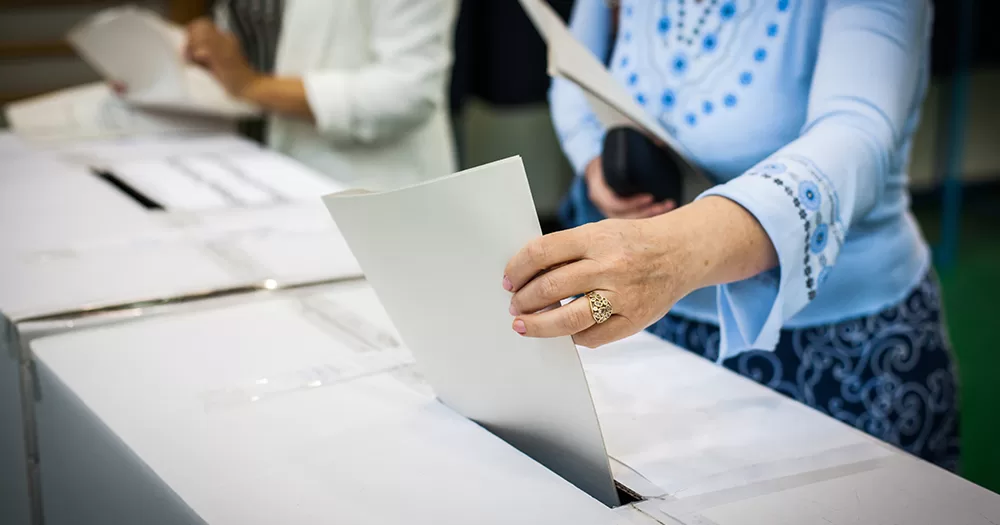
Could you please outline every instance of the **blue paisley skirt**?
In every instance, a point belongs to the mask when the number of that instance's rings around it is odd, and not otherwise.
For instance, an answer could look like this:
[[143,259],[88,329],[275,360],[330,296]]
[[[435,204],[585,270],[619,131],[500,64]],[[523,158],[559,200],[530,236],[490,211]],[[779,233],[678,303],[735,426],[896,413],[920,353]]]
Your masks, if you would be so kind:
[[[948,470],[957,471],[960,452],[957,366],[952,354],[943,318],[939,284],[931,271],[903,301],[876,314],[827,325],[783,330],[775,351],[750,351],[725,360],[723,365],[731,370]],[[651,332],[679,346],[713,361],[719,356],[719,326],[669,314],[647,329]],[[603,219],[587,198],[585,185],[578,178],[560,212],[563,223],[572,226]]]

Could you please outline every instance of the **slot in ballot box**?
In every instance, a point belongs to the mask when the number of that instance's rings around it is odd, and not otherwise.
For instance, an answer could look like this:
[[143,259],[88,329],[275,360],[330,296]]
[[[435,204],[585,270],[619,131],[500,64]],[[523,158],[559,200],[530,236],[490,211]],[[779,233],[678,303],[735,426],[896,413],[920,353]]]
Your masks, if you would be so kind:
[[598,523],[750,525],[760,523],[983,524],[1000,519],[1000,497],[645,333],[602,349],[581,351],[619,486],[639,500],[611,510],[435,402],[373,294],[360,284],[296,297],[136,321],[35,340],[40,390],[38,411],[42,495],[47,523],[304,523]]

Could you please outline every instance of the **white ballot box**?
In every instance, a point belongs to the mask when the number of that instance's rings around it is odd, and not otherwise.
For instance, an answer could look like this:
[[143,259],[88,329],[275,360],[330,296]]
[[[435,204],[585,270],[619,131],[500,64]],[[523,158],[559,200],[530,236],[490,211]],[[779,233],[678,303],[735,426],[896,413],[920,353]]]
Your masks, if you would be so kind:
[[379,305],[367,290],[306,299],[261,302],[224,309],[157,318],[37,340],[32,345],[37,358],[40,393],[38,412],[42,497],[47,525],[116,523],[211,524],[419,523],[434,524],[612,524],[618,519],[611,510],[475,424],[444,407],[421,389],[411,387],[409,354],[401,350],[390,326],[366,320],[385,315],[342,317],[343,311],[359,313]]
[[[68,330],[83,324],[110,322],[134,316],[174,311],[190,300],[221,295],[245,296],[251,293],[362,277],[357,264],[318,199],[272,204],[259,209],[227,208],[201,213],[154,213],[71,157],[87,148],[63,144],[60,151],[32,145],[11,134],[0,134],[0,261],[0,409],[0,516],[15,516],[14,525],[26,524],[34,450],[31,398],[21,391],[29,388],[30,357],[19,343],[40,333]],[[223,135],[192,138],[134,138],[91,142],[90,159],[132,161],[136,155],[158,158],[181,151],[261,154],[259,148]],[[35,329],[27,332],[18,325],[33,318]]]
[[628,523],[652,525],[748,525],[762,523],[987,524],[1000,518],[1000,496],[910,456],[752,382],[646,334],[601,349],[581,351],[618,484],[638,500],[610,510],[507,445],[436,403],[374,295],[362,285],[342,287],[298,297],[154,318],[40,339],[31,343],[38,360],[40,475],[46,523],[142,522],[147,523],[395,523]]
[[[175,215],[138,237],[121,234],[62,246],[0,253],[0,318],[6,336],[0,340],[0,380],[3,384],[0,407],[0,464],[19,463],[22,470],[36,459],[29,352],[22,343],[40,335],[193,308],[210,297],[237,303],[271,292],[362,278],[360,268],[318,201],[312,205],[299,205],[257,210],[229,210],[206,217]],[[1,492],[0,509],[24,505],[25,473],[0,468],[0,487],[15,487]],[[7,495],[14,495],[17,501],[3,502]],[[24,385],[25,395],[18,395],[19,383]]]
[[967,525],[1000,522],[1000,496],[975,485],[695,355],[661,342],[653,335],[643,334],[605,348],[581,351],[617,480],[636,489],[646,500],[633,505],[654,523],[676,524],[748,525],[762,523],[816,524],[833,523],[936,525],[947,523]]

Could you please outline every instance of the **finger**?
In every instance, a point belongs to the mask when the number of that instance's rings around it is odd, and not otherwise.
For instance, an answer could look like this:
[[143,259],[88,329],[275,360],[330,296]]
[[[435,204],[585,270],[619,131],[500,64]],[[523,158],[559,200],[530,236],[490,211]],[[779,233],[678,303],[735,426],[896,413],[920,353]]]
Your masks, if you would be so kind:
[[216,31],[216,27],[213,21],[206,17],[201,17],[189,23],[186,27],[189,38],[194,37],[202,37]]
[[589,348],[596,348],[625,338],[639,332],[639,329],[630,321],[626,317],[619,315],[613,315],[605,322],[598,325],[596,324],[580,332],[573,334],[573,339],[576,344],[582,346]]
[[512,298],[511,302],[512,312],[516,315],[520,313],[534,313],[564,299],[593,290],[596,286],[596,281],[599,276],[599,269],[596,262],[589,260],[580,260],[537,275],[517,291]]
[[185,49],[186,54],[190,57],[193,57],[193,51],[198,48],[206,46],[216,31],[214,24],[209,19],[201,18],[190,23],[187,27],[187,39]]
[[553,309],[531,314],[519,315],[513,322],[512,327],[515,332],[528,337],[541,338],[548,338],[572,335],[587,329],[596,324],[590,309],[589,302],[586,297],[580,297],[565,305]]
[[196,46],[191,48],[191,61],[202,66],[208,66],[211,61],[212,54],[209,48],[205,46]]
[[654,196],[650,194],[639,194],[627,197],[621,197],[615,196],[615,198],[622,209],[628,210],[646,206],[654,203]]
[[599,184],[594,186],[592,197],[596,204],[610,214],[619,213],[630,211],[635,208],[651,204],[654,200],[653,196],[649,194],[642,194],[626,197],[622,197],[618,195],[609,187],[604,184]]
[[661,203],[657,203],[623,214],[617,216],[617,218],[630,219],[636,219],[647,218],[657,216],[672,210],[675,206],[672,201],[668,201]]
[[110,81],[109,86],[112,90],[112,91],[118,95],[123,95],[127,93],[127,87],[125,83],[120,81]]
[[589,235],[587,226],[583,226],[550,234],[534,239],[522,248],[508,263],[505,269],[503,287],[509,291],[514,292],[518,290],[541,271],[580,259],[587,250]]

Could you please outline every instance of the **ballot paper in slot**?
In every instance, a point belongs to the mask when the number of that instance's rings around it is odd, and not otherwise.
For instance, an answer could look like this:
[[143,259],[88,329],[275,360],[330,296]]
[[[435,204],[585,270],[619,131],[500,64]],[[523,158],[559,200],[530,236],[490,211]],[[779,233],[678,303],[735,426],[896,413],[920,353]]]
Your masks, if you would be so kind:
[[183,53],[185,38],[183,28],[164,20],[154,12],[132,6],[105,9],[82,22],[69,31],[68,40],[77,52],[108,81],[123,82],[127,88],[126,100],[133,105],[149,109],[228,118],[239,118],[258,114],[257,109],[228,95],[223,87],[205,69],[186,63]]
[[708,178],[692,159],[686,148],[636,102],[626,89],[617,82],[595,55],[575,38],[555,11],[544,0],[519,0],[522,6],[548,47],[548,70],[550,76],[563,78],[581,89],[595,115],[605,128],[630,127],[641,131],[666,145],[666,150],[684,170],[684,201],[688,202],[711,185]]
[[616,507],[618,500],[600,427],[580,360],[571,338],[539,339],[521,337],[511,329],[510,296],[500,285],[508,258],[541,233],[521,159],[514,157],[403,189],[378,193],[348,192],[327,196],[324,201],[370,283],[417,362],[419,368],[442,402],[483,426],[604,503]]
[[234,131],[232,123],[224,120],[202,116],[152,111],[131,106],[114,94],[106,84],[94,83],[62,90],[10,103],[5,108],[5,115],[10,126],[18,135],[33,140],[51,141],[88,139],[127,135],[155,135],[179,133],[221,133]]

